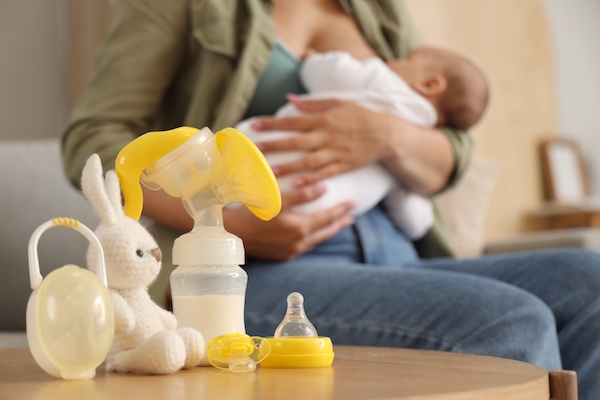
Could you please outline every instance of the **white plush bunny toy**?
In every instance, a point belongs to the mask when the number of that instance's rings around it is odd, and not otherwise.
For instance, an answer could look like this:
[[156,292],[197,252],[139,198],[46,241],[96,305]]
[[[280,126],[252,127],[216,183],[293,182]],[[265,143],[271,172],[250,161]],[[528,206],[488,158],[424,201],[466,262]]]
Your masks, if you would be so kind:
[[[163,309],[153,302],[147,291],[148,285],[156,279],[160,270],[162,254],[154,239],[140,223],[124,215],[122,206],[119,181],[115,171],[108,171],[104,180],[100,158],[95,153],[87,161],[82,174],[82,191],[101,219],[101,223],[95,231],[104,249],[108,285],[114,306],[115,324],[114,340],[107,358],[107,371],[147,373],[152,374],[168,374],[183,368],[191,368],[199,364],[204,351],[204,340],[198,331],[192,328],[177,328],[177,321],[174,315]],[[97,270],[95,248],[90,246],[87,256],[88,264],[92,271]]]

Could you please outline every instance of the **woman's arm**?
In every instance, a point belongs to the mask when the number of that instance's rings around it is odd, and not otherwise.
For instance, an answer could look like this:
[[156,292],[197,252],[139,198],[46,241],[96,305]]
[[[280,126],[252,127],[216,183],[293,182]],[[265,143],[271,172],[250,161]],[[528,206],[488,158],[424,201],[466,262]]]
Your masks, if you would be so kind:
[[442,131],[432,128],[422,128],[408,123],[401,119],[390,114],[386,114],[383,118],[390,120],[387,126],[388,130],[385,134],[388,140],[390,155],[382,157],[380,161],[389,171],[397,177],[408,190],[425,195],[431,195],[444,189],[450,181],[455,169],[455,156],[451,143]]
[[111,24],[106,40],[99,54],[93,77],[75,108],[68,127],[63,137],[63,160],[67,176],[74,185],[78,186],[84,164],[91,154],[96,153],[101,157],[105,170],[114,169],[116,156],[123,147],[140,135],[149,131],[155,122],[165,91],[172,81],[181,63],[185,45],[187,0],[149,0],[137,1],[123,0],[114,3],[111,10]]
[[299,172],[305,174],[295,182],[297,187],[313,183],[328,177],[376,162],[381,162],[410,190],[423,194],[433,194],[443,189],[454,179],[456,171],[463,171],[457,167],[454,144],[444,132],[438,129],[427,129],[414,126],[391,114],[384,114],[375,112],[346,101],[336,100],[301,101],[294,97],[289,98],[300,110],[309,114],[297,117],[281,118],[264,118],[256,122],[255,129],[267,131],[275,129],[302,131],[303,135],[288,139],[264,142],[259,145],[263,152],[280,151],[308,151],[307,155],[298,161],[274,167],[274,172],[280,176]]
[[[282,194],[282,210],[272,221],[262,221],[250,212],[246,207],[228,208],[223,211],[226,230],[238,236],[243,240],[246,254],[252,257],[268,260],[290,260],[307,251],[323,241],[333,236],[343,228],[353,223],[353,219],[346,213],[354,206],[351,202],[346,202],[324,211],[312,215],[299,214],[291,210],[294,205],[313,200],[317,198],[324,193],[322,185],[307,185],[305,187]],[[159,223],[181,232],[186,232],[191,230],[193,223],[192,218],[186,212],[180,199],[171,197],[162,190],[156,191],[143,188],[144,194],[144,214]]]

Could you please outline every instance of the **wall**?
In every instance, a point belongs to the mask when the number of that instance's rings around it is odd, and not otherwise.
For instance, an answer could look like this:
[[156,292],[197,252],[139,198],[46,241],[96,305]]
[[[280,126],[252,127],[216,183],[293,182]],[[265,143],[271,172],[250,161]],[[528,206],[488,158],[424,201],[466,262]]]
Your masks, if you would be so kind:
[[467,0],[408,0],[407,4],[427,44],[450,48],[470,58],[484,70],[488,78],[491,90],[490,104],[481,122],[472,129],[476,144],[475,157],[494,161],[498,167],[498,175],[490,203],[485,229],[486,238],[497,238],[529,229],[524,215],[537,206],[542,199],[542,179],[538,161],[537,144],[540,138],[556,131],[556,107],[554,87],[553,60],[551,37],[544,10],[538,0],[513,0],[493,1]]
[[588,170],[592,195],[600,198],[600,120],[598,116],[600,111],[600,50],[600,0],[542,0],[550,20],[555,49],[555,65],[557,79],[558,129],[559,135],[577,140],[581,145]]
[[65,128],[69,112],[89,77],[100,42],[107,25],[107,15],[111,0],[0,0],[0,89],[0,138],[7,139],[60,136]]
[[63,128],[67,117],[66,104],[66,59],[67,54],[66,43],[67,36],[66,25],[66,4],[64,0],[1,0],[0,5],[0,100],[0,137],[5,138],[46,137],[59,135]]

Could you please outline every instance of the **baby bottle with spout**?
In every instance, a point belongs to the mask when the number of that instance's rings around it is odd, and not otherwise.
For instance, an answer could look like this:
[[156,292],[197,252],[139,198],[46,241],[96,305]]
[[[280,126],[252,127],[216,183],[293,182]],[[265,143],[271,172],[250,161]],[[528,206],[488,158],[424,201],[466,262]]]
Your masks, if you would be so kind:
[[[178,266],[170,275],[173,310],[180,326],[193,327],[201,333],[207,346],[213,338],[231,333],[245,334],[244,309],[247,275],[240,265],[244,264],[245,255],[242,240],[224,229],[222,212],[223,207],[231,203],[242,203],[261,219],[268,220],[279,214],[281,199],[275,177],[264,157],[251,141],[235,129],[228,128],[214,134],[207,128],[199,129],[182,127],[169,131],[151,132],[141,136],[124,148],[118,156],[116,169],[120,178],[125,204],[125,213],[135,219],[141,214],[142,195],[139,180],[151,189],[161,188],[171,196],[181,198],[187,211],[194,220],[194,229],[176,238],[173,249],[173,264]],[[206,354],[200,365],[210,365]]]

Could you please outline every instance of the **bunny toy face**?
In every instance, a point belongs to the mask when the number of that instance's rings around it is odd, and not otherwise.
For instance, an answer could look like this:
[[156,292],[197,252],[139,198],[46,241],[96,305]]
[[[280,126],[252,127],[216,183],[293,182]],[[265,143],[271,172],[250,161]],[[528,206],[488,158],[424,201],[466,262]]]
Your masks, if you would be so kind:
[[[117,224],[109,226],[101,225],[97,228],[96,233],[104,249],[107,275],[108,286],[115,289],[125,289],[143,286],[147,286],[155,280],[160,271],[162,254],[155,241],[147,231],[140,229],[140,224],[130,218],[122,216]],[[95,259],[95,248],[90,247],[88,251],[88,263],[93,263]]]
[[[106,173],[106,179],[103,179],[102,166],[99,157],[95,154],[88,159],[82,174],[82,187],[84,195],[90,202],[98,215],[102,220],[95,232],[103,247],[105,257],[108,286],[115,289],[124,289],[147,286],[157,277],[161,267],[162,254],[154,239],[140,223],[124,215],[118,178],[115,172],[111,170]],[[90,247],[88,251],[88,263],[91,269],[95,269],[95,248]]]

